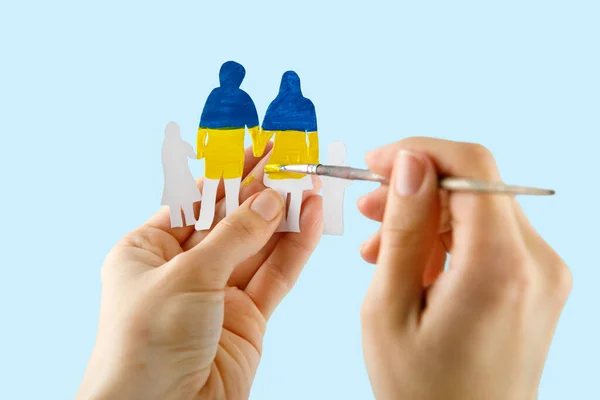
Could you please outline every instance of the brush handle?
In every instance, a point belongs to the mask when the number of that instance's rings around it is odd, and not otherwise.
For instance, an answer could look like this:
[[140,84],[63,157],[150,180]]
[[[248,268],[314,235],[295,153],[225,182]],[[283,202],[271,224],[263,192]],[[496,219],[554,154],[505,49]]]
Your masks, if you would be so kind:
[[349,180],[371,181],[385,184],[389,184],[389,179],[380,175],[376,174],[369,170],[342,166],[332,166],[319,164],[317,165],[308,165],[308,174],[313,174],[334,177]]
[[[543,189],[528,187],[509,185],[499,182],[490,182],[481,180],[452,177],[444,177],[439,180],[439,188],[451,191],[458,191],[516,195],[529,195],[546,196],[555,194],[554,190]],[[389,179],[366,169],[359,169],[350,167],[338,166],[319,165],[308,165],[308,174],[313,174],[333,177],[350,180],[357,180],[378,182],[384,184],[389,184]]]

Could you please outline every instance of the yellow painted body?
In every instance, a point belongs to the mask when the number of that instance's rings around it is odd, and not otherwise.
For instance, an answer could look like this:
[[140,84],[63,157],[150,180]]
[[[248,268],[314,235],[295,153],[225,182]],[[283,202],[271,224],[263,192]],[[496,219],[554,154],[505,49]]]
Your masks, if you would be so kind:
[[[217,129],[199,128],[197,138],[197,159],[205,158],[205,177],[209,179],[226,179],[241,178],[243,174],[244,164],[244,142],[245,128],[233,129]],[[249,129],[252,137],[254,131],[258,131],[259,127],[254,127]]]
[[[310,132],[286,130],[287,131],[267,131],[261,130],[254,132],[254,136],[252,137],[254,154],[257,157],[263,153],[268,141],[274,136],[274,145],[272,153],[268,163],[273,164],[285,165],[290,164],[318,164],[319,160],[318,131]],[[267,172],[269,179],[302,179],[305,175],[303,174],[284,172]]]

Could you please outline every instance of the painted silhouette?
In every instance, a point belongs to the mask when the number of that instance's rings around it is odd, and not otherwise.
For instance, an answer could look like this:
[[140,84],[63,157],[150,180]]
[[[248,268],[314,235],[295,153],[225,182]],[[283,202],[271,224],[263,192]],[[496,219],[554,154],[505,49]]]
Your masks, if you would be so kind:
[[201,200],[201,195],[194,178],[191,173],[189,168],[188,159],[193,159],[197,157],[192,146],[181,138],[180,132],[180,128],[176,122],[169,122],[166,127],[165,132],[165,136],[162,147],[162,159],[164,178],[164,187],[161,205],[166,205],[170,207],[171,227],[183,227],[181,211],[184,212],[186,226],[192,225],[196,222],[194,214],[193,203]]
[[[270,103],[263,122],[260,138],[254,141],[255,155],[261,154],[267,141],[274,135],[274,145],[269,164],[291,164],[318,163],[319,155],[317,123],[315,108],[312,102],[302,94],[299,75],[292,71],[288,71],[283,74],[278,96]],[[290,194],[289,207],[278,231],[300,232],[299,221],[302,199],[302,192],[313,188],[312,178],[308,175],[281,172],[265,174],[264,179],[265,185],[279,192],[285,202]]]
[[253,139],[257,137],[259,129],[258,115],[254,103],[249,95],[239,88],[245,76],[245,70],[242,65],[233,61],[223,63],[219,74],[220,86],[214,89],[207,98],[200,120],[197,138],[197,159],[205,158],[205,176],[199,220],[196,224],[196,230],[203,230],[210,229],[214,219],[216,196],[217,188],[222,177],[224,181],[227,216],[239,206],[239,193],[244,164],[244,138],[247,127]]
[[[323,196],[323,206],[324,228],[323,233],[330,235],[343,235],[344,229],[344,217],[343,212],[345,189],[353,182],[345,179],[321,176],[323,186],[322,190]],[[327,165],[345,166],[346,146],[341,142],[337,141],[328,145],[328,154]]]

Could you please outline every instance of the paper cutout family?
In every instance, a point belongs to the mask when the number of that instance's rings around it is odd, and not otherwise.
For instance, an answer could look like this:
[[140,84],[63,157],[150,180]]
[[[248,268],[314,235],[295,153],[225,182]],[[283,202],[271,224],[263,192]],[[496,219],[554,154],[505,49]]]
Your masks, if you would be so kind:
[[[166,127],[162,151],[162,159],[164,174],[164,186],[162,204],[170,207],[171,227],[184,227],[181,211],[183,211],[186,226],[195,225],[196,230],[209,230],[214,220],[217,189],[222,178],[224,182],[226,215],[231,214],[239,205],[239,195],[244,166],[244,141],[246,130],[250,135],[254,157],[262,156],[269,141],[273,140],[273,148],[268,164],[319,164],[319,145],[316,114],[314,104],[302,94],[299,75],[290,70],[283,74],[278,95],[269,105],[261,127],[255,105],[250,96],[240,88],[246,72],[242,65],[233,61],[222,64],[219,75],[220,85],[211,92],[207,99],[201,116],[197,135],[196,150],[181,138],[179,126],[174,122],[169,122]],[[289,205],[277,232],[298,232],[303,191],[313,190],[313,179],[307,175],[284,172],[264,173],[263,184],[277,191],[286,203],[289,195]],[[323,202],[324,234],[343,235],[343,204],[345,188],[352,182],[337,178],[321,177]],[[205,159],[204,183],[201,194],[187,164],[189,159]],[[343,165],[347,147],[341,142],[333,142],[328,147],[328,165]],[[193,204],[201,200],[199,220],[195,220]]]

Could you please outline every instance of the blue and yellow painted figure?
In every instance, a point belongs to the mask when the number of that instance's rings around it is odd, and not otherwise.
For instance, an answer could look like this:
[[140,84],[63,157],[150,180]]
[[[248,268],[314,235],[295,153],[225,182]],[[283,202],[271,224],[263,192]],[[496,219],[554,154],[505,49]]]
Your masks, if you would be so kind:
[[196,230],[205,230],[210,228],[214,219],[216,193],[221,177],[224,180],[227,216],[239,206],[239,190],[244,167],[244,139],[246,127],[250,131],[252,139],[256,137],[259,130],[258,116],[254,103],[248,94],[239,88],[245,76],[245,69],[239,63],[228,61],[222,65],[219,75],[220,85],[211,92],[206,101],[200,120],[197,138],[197,159],[205,158],[205,179],[203,189],[200,216],[196,226]]
[[[316,112],[312,101],[302,95],[299,75],[292,71],[284,72],[281,82],[279,93],[269,106],[264,119],[261,130],[253,133],[254,156],[258,156],[262,154],[268,141],[274,136],[274,144],[269,164],[292,164],[319,163],[319,151]],[[282,221],[279,231],[299,232],[300,211],[302,200],[302,192],[313,189],[312,178],[308,175],[282,172],[267,172],[264,178],[265,185],[278,191],[284,199],[290,194],[290,201],[287,215]]]
[[[293,71],[284,72],[281,82],[279,93],[269,106],[263,122],[261,131],[253,133],[254,155],[258,156],[262,154],[267,143],[274,134],[274,143],[273,152],[268,164],[290,164],[319,163],[319,153],[317,123],[315,107],[310,99],[304,97],[302,93],[299,76]],[[289,179],[302,179],[306,175],[283,172],[268,173],[268,178],[272,180]]]
[[205,158],[205,177],[211,179],[229,179],[242,177],[244,162],[244,143],[245,127],[249,129],[252,137],[256,136],[259,123],[256,108],[251,98],[240,86],[245,76],[245,70],[243,66],[233,61],[228,61],[222,65],[219,76],[220,80],[220,87],[214,89],[210,94],[206,102],[202,113],[198,130],[197,143],[197,149],[198,159]]

